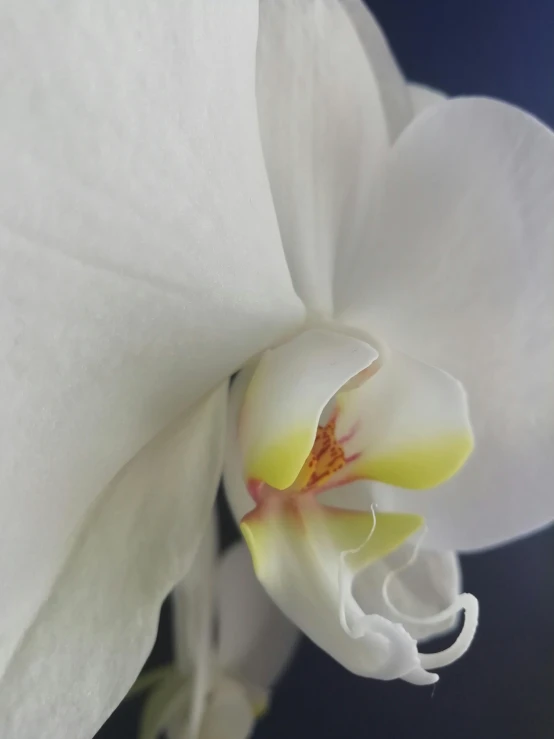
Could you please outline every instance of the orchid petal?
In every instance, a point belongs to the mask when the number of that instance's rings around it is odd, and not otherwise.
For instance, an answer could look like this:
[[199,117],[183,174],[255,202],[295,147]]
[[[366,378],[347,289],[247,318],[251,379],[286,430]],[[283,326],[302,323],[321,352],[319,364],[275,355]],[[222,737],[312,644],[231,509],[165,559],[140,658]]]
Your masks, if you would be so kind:
[[14,650],[2,679],[0,694],[0,733],[3,739],[45,736],[70,736],[75,739],[89,739],[123,698],[136,677],[154,642],[161,602],[190,565],[214,501],[224,447],[223,430],[226,401],[226,383],[142,450],[101,495],[72,544],[71,552],[47,599]]
[[238,542],[227,550],[220,561],[217,583],[217,611],[219,615],[218,639],[219,643],[218,662],[228,673],[238,675],[249,684],[268,689],[285,669],[298,642],[299,631],[277,608],[269,598],[254,574],[251,557],[244,542]]
[[[6,183],[0,203],[0,385],[2,389],[0,539],[0,579],[2,583],[0,675],[49,596],[91,508],[120,470],[140,449],[253,354],[280,338],[304,314],[290,282],[270,197],[258,135],[254,85],[257,3],[244,0],[217,11],[207,3],[171,3],[160,8],[145,0],[111,3],[104,0],[30,4],[9,0],[2,5],[3,24],[9,29],[2,47],[0,165]],[[43,645],[44,666],[55,664],[55,644]],[[28,694],[42,694],[37,684]],[[89,696],[92,714],[98,708]]]
[[[399,545],[422,524],[418,517],[357,513],[319,506],[308,495],[284,500],[276,496],[268,499],[242,520],[241,529],[250,548],[257,577],[280,608],[318,645],[354,673],[384,679],[398,678],[420,666],[415,642],[402,627],[376,615],[365,615],[351,594],[353,573],[347,565],[346,575],[342,567],[344,557],[354,550],[355,570],[387,554]],[[429,674],[429,683],[437,678]]]
[[441,91],[435,89],[424,85],[414,83],[410,83],[408,86],[415,117],[429,108],[446,100],[447,99],[447,95]]
[[350,282],[342,284],[343,319],[383,338],[393,347],[457,376],[467,389],[477,449],[460,474],[441,489],[415,497],[400,490],[393,496],[392,509],[414,511],[424,516],[430,529],[426,546],[443,549],[475,549],[521,535],[550,522],[554,515],[554,502],[549,483],[554,474],[554,387],[552,376],[554,349],[554,138],[552,132],[524,112],[493,100],[447,100],[417,118],[396,143],[379,193],[375,195],[371,239],[349,268]]
[[286,343],[264,354],[256,368],[246,393],[238,428],[244,461],[244,475],[247,480],[259,480],[279,489],[289,487],[296,479],[313,446],[321,413],[331,398],[346,382],[365,369],[377,358],[378,352],[366,342],[336,332],[314,329],[304,332]]
[[340,0],[342,6],[348,15],[357,32],[360,41],[366,54],[377,83],[386,118],[390,141],[395,141],[398,136],[411,121],[414,115],[410,90],[392,52],[381,28],[367,6],[360,0]]
[[397,352],[392,352],[377,373],[356,389],[337,395],[338,418],[336,427],[338,436],[352,437],[345,447],[347,454],[357,456],[356,461],[344,468],[344,474],[349,478],[361,477],[413,489],[429,488],[451,477],[466,461],[473,447],[473,438],[469,421],[466,394],[460,383],[446,373]]
[[379,168],[388,147],[388,134],[378,86],[355,30],[340,3],[335,0],[301,0],[290,2],[263,0],[260,4],[260,25],[257,56],[257,99],[263,149],[284,247],[296,290],[311,309],[329,315],[332,311],[332,275],[337,249],[359,239],[359,230],[365,215],[369,184]]

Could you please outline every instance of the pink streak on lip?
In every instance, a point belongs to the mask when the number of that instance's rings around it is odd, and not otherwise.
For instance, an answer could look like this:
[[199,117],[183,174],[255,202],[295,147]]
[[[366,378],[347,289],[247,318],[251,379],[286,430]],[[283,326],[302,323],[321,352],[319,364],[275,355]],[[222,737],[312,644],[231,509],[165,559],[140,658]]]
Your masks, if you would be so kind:
[[[323,485],[312,491],[306,491],[310,492],[315,495],[318,495],[324,492],[344,486],[361,478],[355,475],[351,475],[351,476],[334,481],[332,476],[327,484]],[[360,452],[345,458],[345,465],[355,461],[361,456]],[[339,475],[342,470],[338,470],[334,475]]]
[[337,440],[338,444],[343,445],[351,441],[356,434],[359,429],[359,422],[356,422],[348,433]]
[[[285,491],[276,491],[265,483],[264,481],[252,478],[247,481],[246,486],[249,493],[257,505],[265,501],[270,493],[275,492],[282,495]],[[334,482],[331,475],[329,483],[321,486],[314,490],[298,491],[298,495],[317,495],[334,488],[341,487],[354,481],[360,478],[356,476],[351,476]],[[351,441],[359,429],[359,422],[356,422],[347,434],[337,440],[341,446]],[[359,451],[344,458],[345,466],[355,461],[362,455]],[[339,414],[335,413],[334,418]],[[336,474],[340,474],[340,469]]]
[[264,497],[263,495],[263,491],[265,484],[262,480],[252,479],[247,480],[247,489],[249,493],[253,499],[257,504],[261,503]]
[[[247,482],[247,490],[257,506],[266,502],[270,497],[287,498],[286,491],[276,490],[267,485],[263,481],[252,479]],[[310,497],[314,498],[324,492],[344,486],[360,479],[357,475],[354,475],[335,481],[331,478],[330,483],[321,486],[315,489],[311,489],[303,491],[297,491],[293,498],[303,497],[302,498]],[[356,460],[361,456],[359,453],[350,456],[344,460],[347,464]]]

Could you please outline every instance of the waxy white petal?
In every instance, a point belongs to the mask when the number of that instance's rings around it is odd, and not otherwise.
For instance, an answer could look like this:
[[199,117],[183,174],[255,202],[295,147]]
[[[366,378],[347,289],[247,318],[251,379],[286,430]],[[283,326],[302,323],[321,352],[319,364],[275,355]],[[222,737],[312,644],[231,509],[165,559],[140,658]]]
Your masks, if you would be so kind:
[[350,281],[342,283],[343,320],[359,323],[394,347],[452,374],[465,385],[476,441],[476,450],[460,474],[439,489],[416,496],[400,491],[387,503],[387,509],[418,512],[426,518],[429,529],[426,547],[450,549],[472,549],[494,544],[550,523],[554,515],[554,502],[550,482],[554,474],[554,384],[552,380],[554,344],[554,136],[547,128],[520,110],[488,99],[447,101],[417,118],[396,143],[379,193],[375,193],[373,227],[367,234],[367,244],[345,271]]
[[75,739],[90,739],[125,695],[151,649],[156,633],[160,603],[189,567],[215,498],[224,446],[226,384],[150,443],[102,493],[72,544],[70,555],[33,623],[19,641],[3,676],[0,692],[0,735],[4,738],[71,736]]
[[335,260],[350,242],[357,243],[365,216],[369,184],[379,168],[388,147],[388,131],[378,84],[357,35],[346,12],[336,0],[263,0],[260,4],[260,26],[257,55],[257,97],[262,142],[283,243],[296,291],[311,309],[328,314],[332,311],[332,277]]
[[[84,527],[93,526],[85,519],[116,474],[151,439],[250,356],[279,338],[304,312],[292,288],[281,246],[258,136],[254,73],[257,20],[256,0],[240,0],[222,8],[206,2],[154,4],[146,0],[113,3],[108,0],[24,3],[7,0],[0,11],[4,34],[0,75],[0,167],[5,184],[0,201],[0,386],[2,390],[0,497],[1,540],[0,675],[7,666],[24,633],[31,628]],[[117,628],[106,621],[95,642],[99,655],[124,652],[111,644]],[[42,669],[53,668],[63,653],[51,642],[42,645]],[[86,586],[92,598],[104,590],[100,576]],[[75,651],[76,687],[87,672]],[[104,711],[88,696],[91,717]],[[42,695],[43,685],[33,683],[27,694]],[[164,509],[163,484],[154,499]],[[45,677],[47,691],[55,690],[57,680]],[[201,485],[181,494],[204,495]],[[162,563],[160,593],[167,582]],[[77,732],[86,732],[85,714]],[[98,568],[104,560],[100,543]]]

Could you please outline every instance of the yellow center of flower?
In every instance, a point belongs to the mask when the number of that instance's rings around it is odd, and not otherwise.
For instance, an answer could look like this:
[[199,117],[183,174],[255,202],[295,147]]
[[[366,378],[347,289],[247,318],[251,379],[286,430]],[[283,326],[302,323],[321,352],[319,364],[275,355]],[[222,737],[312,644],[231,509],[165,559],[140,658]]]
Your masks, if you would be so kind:
[[324,486],[331,476],[344,467],[346,463],[345,452],[336,437],[336,414],[323,426],[318,426],[316,438],[311,451],[295,481],[289,489],[292,492],[303,493],[318,489]]

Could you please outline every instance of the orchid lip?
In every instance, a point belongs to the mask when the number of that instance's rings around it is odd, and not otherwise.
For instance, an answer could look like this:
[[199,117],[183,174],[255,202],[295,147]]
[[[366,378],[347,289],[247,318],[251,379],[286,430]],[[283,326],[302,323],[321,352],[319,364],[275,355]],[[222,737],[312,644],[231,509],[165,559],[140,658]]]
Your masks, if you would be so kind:
[[465,390],[459,381],[445,372],[398,352],[392,352],[385,358],[372,346],[346,334],[320,329],[309,329],[286,344],[263,355],[253,374],[239,419],[239,435],[244,457],[244,474],[251,497],[257,502],[264,493],[263,482],[271,489],[294,494],[317,493],[361,478],[409,489],[425,489],[437,486],[454,475],[465,462],[474,446]]
[[[285,579],[296,582],[297,568],[307,567],[313,582],[296,583],[292,591],[321,587],[319,595],[313,591],[308,601],[324,596],[333,626],[333,644],[324,637],[321,642],[352,671],[389,679],[410,674],[409,681],[427,685],[439,678],[425,669],[439,666],[460,656],[470,644],[476,625],[474,601],[466,597],[434,618],[433,626],[464,607],[467,614],[463,635],[447,652],[428,658],[418,654],[415,640],[403,628],[409,617],[391,620],[374,612],[364,613],[354,599],[351,586],[356,573],[391,553],[424,524],[422,516],[412,513],[341,508],[338,496],[329,507],[318,499],[319,494],[362,480],[419,489],[435,486],[454,474],[470,453],[473,441],[464,387],[448,373],[394,350],[382,357],[375,347],[347,334],[314,328],[295,337],[287,344],[266,352],[250,375],[238,417],[238,440],[243,455],[242,482],[255,506],[241,516],[241,530],[251,553],[257,575],[287,615],[319,641],[319,628],[306,619],[306,612],[288,592]],[[382,641],[376,638],[373,658],[373,639],[382,631],[395,646],[383,664],[375,657]],[[383,591],[383,610],[392,610]],[[344,573],[345,555],[349,555],[348,571]],[[281,571],[291,565],[286,578]]]
[[246,482],[247,489],[253,499],[257,503],[261,502],[268,494],[297,495],[317,494],[352,481],[355,477],[341,476],[341,480],[336,480],[336,474],[342,471],[350,464],[356,461],[360,456],[359,452],[347,454],[344,446],[355,438],[358,427],[356,423],[346,434],[337,439],[335,433],[338,414],[338,410],[334,410],[327,423],[318,425],[314,444],[295,481],[289,487],[282,490],[275,488],[258,478],[249,478]]

